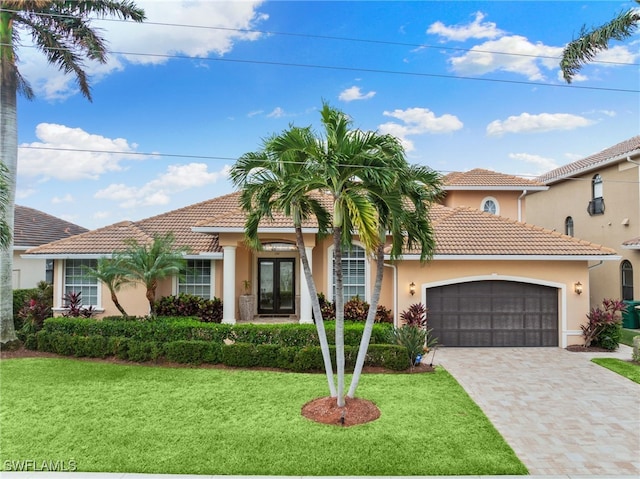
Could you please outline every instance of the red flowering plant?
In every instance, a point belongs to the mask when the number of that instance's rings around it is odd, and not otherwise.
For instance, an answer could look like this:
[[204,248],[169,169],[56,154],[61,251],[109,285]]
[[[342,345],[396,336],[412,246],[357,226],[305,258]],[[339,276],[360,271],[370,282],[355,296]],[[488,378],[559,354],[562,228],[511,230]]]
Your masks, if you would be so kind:
[[621,323],[622,323],[621,313],[626,310],[626,304],[619,300],[611,299],[604,299],[601,307],[592,308],[590,312],[587,316],[588,320],[587,324],[581,325],[584,339],[584,347],[587,348],[593,344],[611,350],[617,349],[620,338]]

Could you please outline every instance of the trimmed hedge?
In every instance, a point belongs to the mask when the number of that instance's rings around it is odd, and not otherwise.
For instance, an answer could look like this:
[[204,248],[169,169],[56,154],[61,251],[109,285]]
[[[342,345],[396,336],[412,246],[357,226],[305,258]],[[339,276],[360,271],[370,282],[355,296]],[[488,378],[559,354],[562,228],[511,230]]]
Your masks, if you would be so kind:
[[[278,368],[302,372],[322,371],[324,367],[321,348],[317,346],[294,347],[271,344],[255,344],[239,342],[228,344],[197,340],[190,341],[181,340],[164,343],[113,336],[108,338],[100,335],[80,336],[42,330],[29,338],[30,343],[34,343],[39,351],[45,351],[67,356],[104,358],[110,356],[135,362],[157,361],[162,358],[174,362],[195,365],[205,363],[247,368],[254,367]],[[374,366],[379,366],[394,370],[406,370],[409,366],[408,357],[406,348],[395,345],[371,344],[364,364]],[[354,367],[358,346],[345,346],[345,366],[349,371]],[[335,369],[335,346],[330,347]]]

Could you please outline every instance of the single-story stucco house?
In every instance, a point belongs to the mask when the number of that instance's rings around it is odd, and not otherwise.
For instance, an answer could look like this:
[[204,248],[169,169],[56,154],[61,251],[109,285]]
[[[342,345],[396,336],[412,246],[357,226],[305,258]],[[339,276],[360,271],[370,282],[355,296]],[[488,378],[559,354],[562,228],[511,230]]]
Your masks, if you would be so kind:
[[[620,260],[614,250],[535,226],[467,207],[434,205],[430,213],[438,245],[431,262],[421,263],[416,252],[406,251],[398,262],[386,261],[381,303],[392,311],[396,323],[403,310],[414,303],[421,302],[429,308],[429,325],[444,346],[542,346],[561,347],[582,343],[580,326],[589,310],[589,261]],[[217,297],[223,300],[223,323],[238,322],[238,302],[245,283],[250,283],[250,292],[255,298],[254,317],[264,321],[286,317],[306,324],[313,321],[311,303],[297,250],[291,221],[282,215],[260,225],[259,232],[263,248],[260,252],[249,250],[244,243],[245,214],[239,206],[239,193],[232,193],[136,222],[125,221],[29,250],[25,257],[54,260],[55,309],[60,309],[64,292],[81,290],[85,305],[94,305],[102,316],[118,314],[105,287],[82,273],[82,265],[89,265],[123,247],[123,240],[134,238],[140,242],[150,241],[154,235],[173,232],[177,246],[188,246],[191,252],[186,256],[190,273],[184,278],[164,281],[158,288],[158,297],[185,292],[209,298]],[[332,238],[318,239],[316,223],[310,221],[302,226],[306,247],[317,289],[333,300]],[[346,298],[357,296],[369,301],[375,265],[354,236],[354,246],[343,258]],[[149,311],[142,286],[134,286],[121,290],[119,299],[129,314],[144,315]]]

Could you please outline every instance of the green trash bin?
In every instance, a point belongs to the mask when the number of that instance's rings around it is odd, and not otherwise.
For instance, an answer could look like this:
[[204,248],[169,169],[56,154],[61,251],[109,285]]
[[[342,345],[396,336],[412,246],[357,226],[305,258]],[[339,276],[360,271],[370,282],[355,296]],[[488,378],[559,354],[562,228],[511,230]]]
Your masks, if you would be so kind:
[[627,307],[622,316],[622,327],[626,329],[640,329],[640,301],[634,301],[626,300],[622,302],[627,305]]

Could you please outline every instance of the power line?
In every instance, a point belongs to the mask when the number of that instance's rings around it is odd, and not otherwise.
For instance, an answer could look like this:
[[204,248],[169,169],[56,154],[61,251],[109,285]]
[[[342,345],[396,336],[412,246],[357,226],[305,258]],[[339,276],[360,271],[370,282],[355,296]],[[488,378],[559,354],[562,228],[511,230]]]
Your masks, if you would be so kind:
[[[130,56],[137,56],[159,58],[191,60],[248,64],[305,68],[330,70],[339,71],[348,71],[364,73],[372,73],[450,79],[497,83],[526,85],[531,86],[539,86],[571,89],[618,92],[621,93],[640,93],[640,90],[605,87],[581,86],[573,84],[558,84],[517,80],[511,80],[490,78],[472,77],[430,73],[412,72],[405,72],[393,70],[321,65],[281,62],[277,62],[262,60],[254,60],[223,58],[214,58],[199,56],[194,56],[171,54],[160,54],[118,51],[111,51],[109,53]],[[27,46],[27,48],[38,48],[35,46]],[[10,46],[5,43],[0,43],[3,46]]]
[[[20,149],[78,152],[83,153],[92,153],[122,155],[132,155],[150,157],[160,157],[213,160],[237,161],[240,157],[229,157],[210,155],[197,155],[177,154],[154,152],[150,153],[142,152],[103,150],[55,147],[27,146],[17,146]],[[640,181],[634,181],[603,179],[603,183],[612,184],[640,184]],[[579,181],[592,182],[591,178],[564,177],[566,178],[560,178],[564,181]],[[513,174],[512,176],[535,179],[542,175]],[[433,170],[441,174],[445,174],[459,172],[458,170]],[[304,164],[304,162],[294,161],[282,161],[282,163],[293,164]],[[384,169],[385,167],[368,166],[363,168]],[[338,166],[348,166],[353,167],[353,165],[344,165],[338,164]]]
[[[135,25],[148,25],[226,31],[245,33],[256,33],[275,36],[286,36],[298,38],[308,38],[374,44],[441,50],[476,53],[486,53],[499,55],[534,58],[545,59],[560,60],[562,57],[547,55],[538,55],[522,53],[491,50],[483,50],[474,48],[452,47],[440,45],[435,46],[427,44],[368,39],[301,33],[285,32],[255,29],[248,29],[188,24],[173,23],[167,22],[156,22],[144,21]],[[595,60],[590,63],[626,66],[640,66],[640,63],[636,63]],[[97,17],[90,20],[106,22],[127,23],[133,23],[129,21],[111,18],[99,18]],[[74,18],[68,15],[45,13],[36,13],[40,16],[70,18]],[[20,10],[0,9],[0,11],[15,13],[20,13]]]

